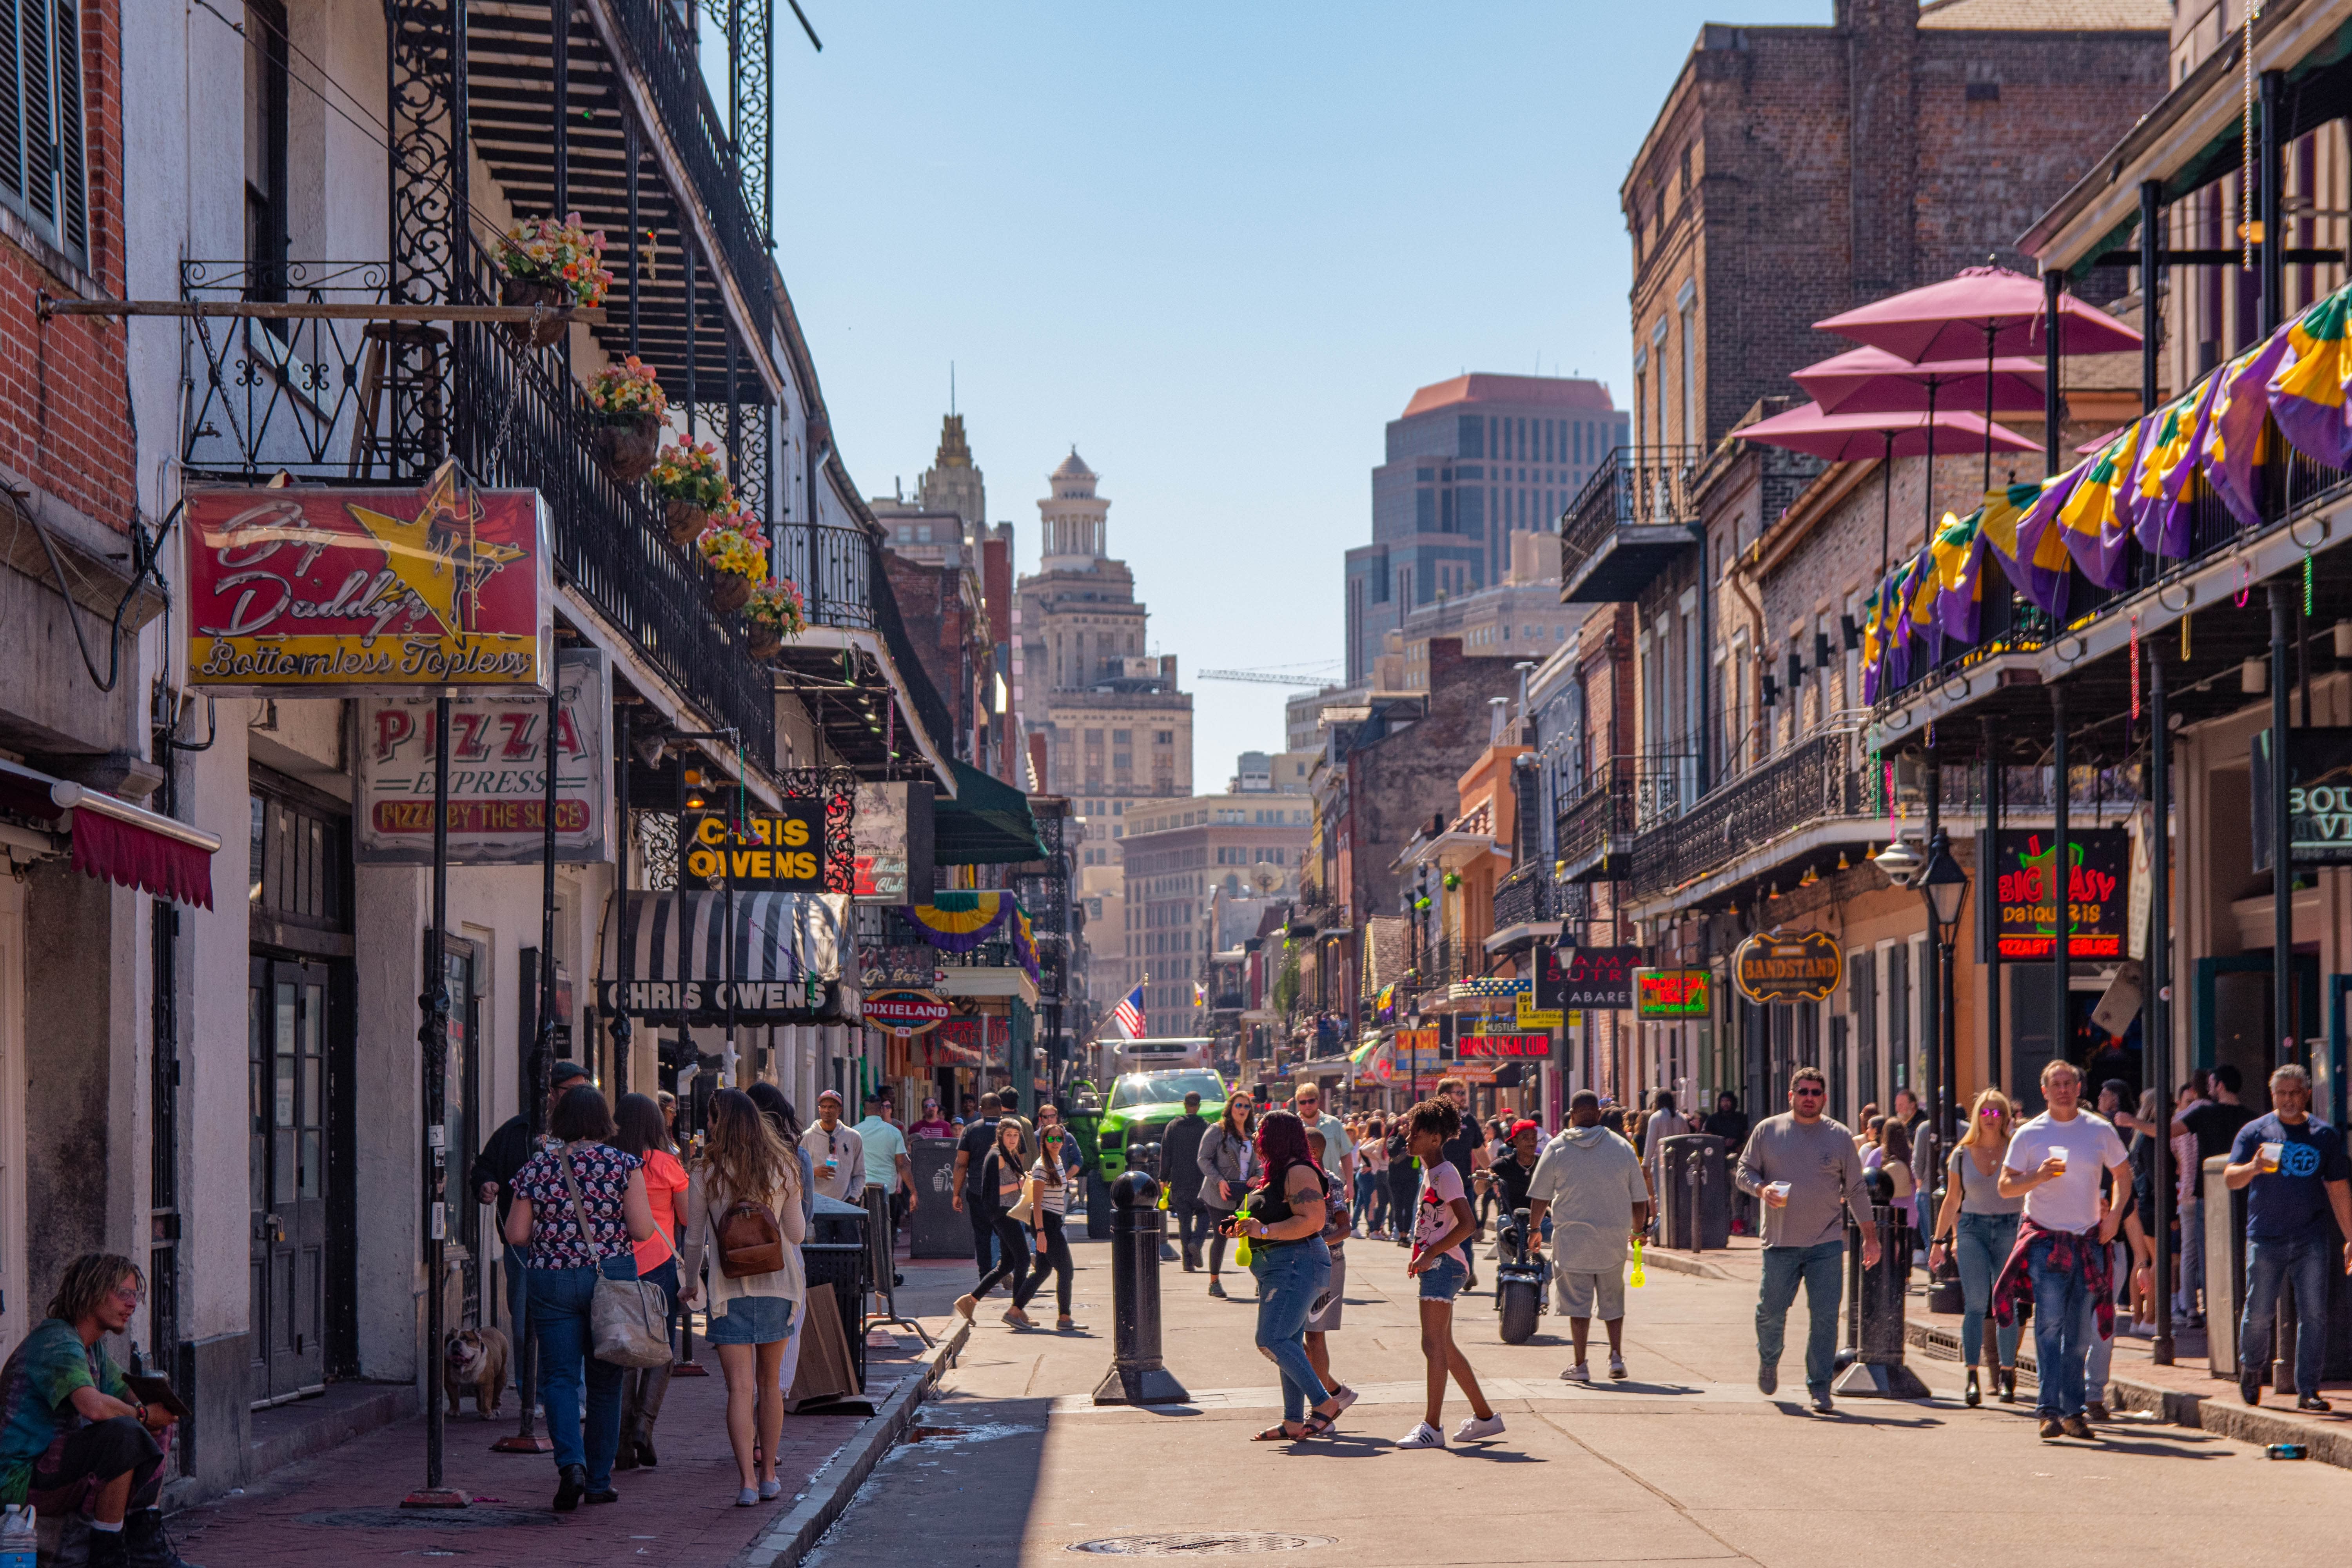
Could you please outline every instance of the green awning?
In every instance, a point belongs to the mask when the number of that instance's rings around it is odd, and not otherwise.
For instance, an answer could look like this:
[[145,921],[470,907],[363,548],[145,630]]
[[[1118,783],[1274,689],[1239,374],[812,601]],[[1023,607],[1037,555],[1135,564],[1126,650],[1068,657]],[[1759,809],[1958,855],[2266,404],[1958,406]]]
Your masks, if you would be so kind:
[[1045,859],[1047,855],[1024,794],[974,768],[950,759],[957,788],[954,800],[940,799],[934,808],[934,863],[941,865],[1009,864]]

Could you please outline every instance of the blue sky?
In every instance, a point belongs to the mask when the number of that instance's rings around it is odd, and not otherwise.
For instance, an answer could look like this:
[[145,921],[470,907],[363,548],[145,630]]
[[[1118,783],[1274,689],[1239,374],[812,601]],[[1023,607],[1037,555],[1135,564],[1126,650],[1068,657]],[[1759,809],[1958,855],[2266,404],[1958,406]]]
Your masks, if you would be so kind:
[[1615,189],[1703,21],[1823,23],[1830,0],[1655,0],[1635,6],[1496,0],[1142,4],[1142,0],[802,0],[826,47],[815,55],[781,5],[776,24],[777,257],[813,346],[844,458],[869,495],[912,484],[935,447],[951,363],[993,521],[1013,521],[1024,570],[1034,569],[1045,476],[1075,442],[1111,497],[1110,551],[1133,565],[1159,652],[1174,653],[1196,702],[1195,785],[1221,789],[1240,750],[1280,746],[1282,688],[1192,680],[1201,668],[1292,666],[1339,657],[1342,551],[1370,535],[1370,469],[1381,460],[1383,428],[1419,385],[1471,370],[1595,375],[1624,404],[1629,390],[1628,254]]

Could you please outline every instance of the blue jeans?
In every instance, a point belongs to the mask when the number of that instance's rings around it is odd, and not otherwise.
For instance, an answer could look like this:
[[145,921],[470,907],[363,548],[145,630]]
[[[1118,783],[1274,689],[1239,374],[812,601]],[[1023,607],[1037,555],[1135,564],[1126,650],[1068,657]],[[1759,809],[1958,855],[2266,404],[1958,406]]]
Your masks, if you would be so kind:
[[510,1339],[509,1354],[511,1384],[519,1395],[523,1392],[523,1345],[527,1321],[526,1275],[523,1248],[507,1245],[502,1251],[501,1259],[508,1298]]
[[1354,1230],[1360,1234],[1368,1229],[1373,1205],[1373,1196],[1378,1182],[1378,1173],[1367,1169],[1360,1168],[1355,1175],[1351,1219]]
[[1250,1268],[1257,1283],[1259,1303],[1255,1344],[1274,1361],[1280,1374],[1286,1422],[1304,1421],[1308,1409],[1330,1397],[1305,1352],[1304,1327],[1314,1300],[1328,1282],[1331,1266],[1327,1244],[1318,1235],[1298,1242],[1254,1247]]
[[[2031,1243],[2028,1256],[2037,1351],[2038,1415],[2044,1417],[2082,1416],[2085,1412],[2087,1363],[2095,1331],[2095,1308],[2078,1268],[2053,1270],[2048,1262],[2054,1238],[2038,1237]],[[2094,1237],[2075,1238],[2075,1247],[2097,1245]]]
[[[624,1368],[593,1357],[589,1310],[599,1269],[592,1268],[553,1269],[534,1268],[526,1269],[530,1322],[538,1338],[540,1399],[543,1403],[556,1466],[585,1465],[590,1489],[608,1489],[618,1444]],[[635,1279],[634,1259],[625,1253],[605,1260],[603,1271],[616,1279]],[[585,1436],[583,1444],[581,1390],[584,1375],[586,1390]]]
[[1808,1390],[1816,1393],[1826,1392],[1833,1376],[1839,1308],[1843,1290],[1844,1242],[1838,1238],[1808,1247],[1764,1247],[1762,1286],[1755,1321],[1760,1365],[1777,1371],[1784,1348],[1786,1320],[1801,1280],[1807,1298],[1809,1322],[1805,1360]]
[[2240,1328],[2240,1376],[2266,1371],[2271,1358],[2276,1308],[2283,1288],[2292,1287],[2297,1317],[2294,1377],[2297,1394],[2317,1394],[2326,1351],[2327,1272],[2333,1250],[2324,1235],[2288,1240],[2248,1238],[2246,1260],[2246,1299]]
[[[1962,1332],[1964,1365],[1973,1368],[1980,1364],[1985,1320],[1990,1310],[1992,1285],[2012,1251],[2021,1215],[2011,1214],[1976,1214],[1962,1212],[1957,1218],[1954,1252],[1964,1296]],[[2014,1322],[2005,1327],[1995,1325],[1999,1367],[2014,1368],[2021,1326]]]

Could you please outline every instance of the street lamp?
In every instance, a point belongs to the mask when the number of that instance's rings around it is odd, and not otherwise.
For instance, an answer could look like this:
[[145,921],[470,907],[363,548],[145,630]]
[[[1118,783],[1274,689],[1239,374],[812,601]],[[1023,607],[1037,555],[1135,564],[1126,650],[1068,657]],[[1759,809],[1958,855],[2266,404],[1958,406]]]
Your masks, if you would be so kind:
[[1940,964],[1938,975],[1939,1031],[1934,1062],[1932,1127],[1934,1171],[1941,1171],[1942,1139],[1949,1134],[1951,1117],[1948,1100],[1956,1072],[1956,1036],[1954,983],[1954,956],[1957,931],[1969,878],[1951,856],[1948,835],[1939,828],[1931,841],[1924,866],[1918,869],[1911,884],[1918,888],[1937,936]]

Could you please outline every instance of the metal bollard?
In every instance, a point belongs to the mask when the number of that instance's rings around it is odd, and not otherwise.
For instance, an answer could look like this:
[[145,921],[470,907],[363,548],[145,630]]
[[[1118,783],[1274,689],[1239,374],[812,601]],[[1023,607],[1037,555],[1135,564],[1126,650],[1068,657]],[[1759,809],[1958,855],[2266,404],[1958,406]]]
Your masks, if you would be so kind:
[[1850,1332],[1854,1341],[1854,1362],[1833,1382],[1833,1391],[1839,1395],[1913,1399],[1930,1398],[1930,1391],[1905,1363],[1905,1298],[1911,1264],[1907,1251],[1901,1248],[1902,1225],[1898,1212],[1886,1205],[1874,1205],[1873,1214],[1880,1248],[1879,1264],[1867,1269],[1861,1265],[1861,1229],[1846,1215],[1847,1276]]
[[1190,1394],[1163,1366],[1158,1252],[1165,1224],[1157,1205],[1160,1184],[1140,1171],[1128,1171],[1110,1188],[1112,1273],[1114,1310],[1113,1363],[1092,1397],[1096,1405],[1159,1405],[1185,1403]]

